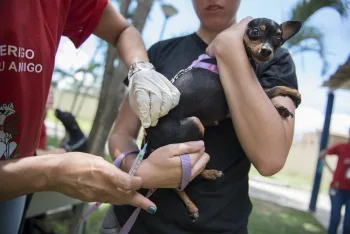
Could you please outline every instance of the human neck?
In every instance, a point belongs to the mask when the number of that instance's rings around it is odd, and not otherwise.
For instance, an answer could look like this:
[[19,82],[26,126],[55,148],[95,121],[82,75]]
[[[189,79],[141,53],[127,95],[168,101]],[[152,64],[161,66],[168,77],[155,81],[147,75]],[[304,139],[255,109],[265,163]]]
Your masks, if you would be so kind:
[[[226,28],[222,30],[217,30],[217,31],[209,29],[202,24],[201,24],[199,28],[196,33],[205,43],[209,45],[219,33],[226,29]],[[236,19],[234,18],[230,24],[229,24],[227,28],[236,23]]]

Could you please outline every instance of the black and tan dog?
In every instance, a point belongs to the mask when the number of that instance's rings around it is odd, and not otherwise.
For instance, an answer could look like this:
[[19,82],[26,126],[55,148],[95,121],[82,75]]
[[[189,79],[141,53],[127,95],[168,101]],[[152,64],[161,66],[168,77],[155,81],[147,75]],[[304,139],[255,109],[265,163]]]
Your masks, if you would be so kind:
[[[172,80],[173,84],[180,90],[181,97],[178,105],[165,116],[159,119],[158,124],[154,127],[146,128],[145,133],[149,148],[149,153],[158,148],[168,144],[185,142],[190,141],[202,140],[205,132],[205,127],[215,124],[229,117],[229,112],[223,88],[218,74],[206,69],[194,67],[180,71]],[[300,30],[302,24],[298,21],[289,21],[279,24],[269,19],[263,18],[258,18],[251,21],[248,25],[244,39],[244,44],[251,64],[254,68],[258,62],[258,64],[270,61],[274,56],[275,50]],[[286,87],[278,86],[265,91],[268,97],[272,98],[278,95],[287,95],[291,97],[297,105],[300,103],[300,94],[295,90]],[[199,216],[198,208],[185,193],[185,191],[176,191],[185,204],[192,218],[196,220]],[[214,180],[224,175],[221,171],[212,170],[204,170],[201,174],[205,179]],[[292,115],[287,109],[281,106],[276,106],[276,108],[282,116],[287,117]],[[209,58],[202,61],[203,62],[216,65],[216,60],[213,58]],[[197,82],[199,77],[202,82]]]

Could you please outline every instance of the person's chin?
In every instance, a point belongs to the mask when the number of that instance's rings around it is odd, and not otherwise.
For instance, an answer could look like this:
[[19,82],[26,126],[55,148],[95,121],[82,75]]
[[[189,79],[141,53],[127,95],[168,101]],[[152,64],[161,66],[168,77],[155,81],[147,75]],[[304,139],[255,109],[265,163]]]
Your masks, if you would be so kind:
[[205,25],[208,30],[215,32],[220,32],[228,28],[229,26],[230,28],[230,25],[221,21],[213,21],[215,20],[212,21],[205,24]]

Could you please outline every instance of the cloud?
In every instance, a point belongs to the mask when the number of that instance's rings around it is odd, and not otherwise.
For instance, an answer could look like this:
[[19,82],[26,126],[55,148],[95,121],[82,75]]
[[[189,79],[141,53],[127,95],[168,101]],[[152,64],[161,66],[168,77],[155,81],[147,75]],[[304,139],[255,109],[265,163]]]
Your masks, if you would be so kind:
[[60,68],[69,70],[71,68],[79,68],[88,63],[89,59],[89,57],[87,53],[82,49],[76,49],[73,44],[70,40],[64,37],[62,37],[57,53],[55,66]]

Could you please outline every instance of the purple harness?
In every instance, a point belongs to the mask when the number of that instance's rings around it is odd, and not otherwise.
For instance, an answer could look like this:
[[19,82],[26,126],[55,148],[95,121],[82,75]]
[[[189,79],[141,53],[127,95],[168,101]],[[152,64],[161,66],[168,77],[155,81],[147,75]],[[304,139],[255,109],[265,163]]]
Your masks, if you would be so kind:
[[[191,175],[191,163],[189,154],[180,155],[183,175],[182,173],[181,187],[180,191],[185,189],[190,181]],[[219,75],[218,67],[216,65],[205,62],[201,60],[213,58],[205,54],[201,54],[197,60],[193,61],[191,65],[186,69],[201,68],[206,69]],[[139,214],[141,209],[137,208],[132,214],[121,229],[119,234],[125,234],[129,233]],[[119,168],[124,158],[129,155],[133,153],[137,153],[140,151],[131,150],[133,151],[128,151],[123,153],[114,161],[114,165]],[[88,210],[85,214],[80,217],[80,221],[82,221],[91,213],[99,207],[102,204],[98,202]],[[150,189],[146,195],[148,199],[157,189]],[[77,224],[76,228],[79,226]]]
[[219,71],[217,66],[216,65],[201,61],[207,59],[211,59],[213,58],[206,54],[203,54],[199,56],[197,60],[193,61],[189,68],[201,68],[206,69],[213,72],[217,74],[219,74]]

